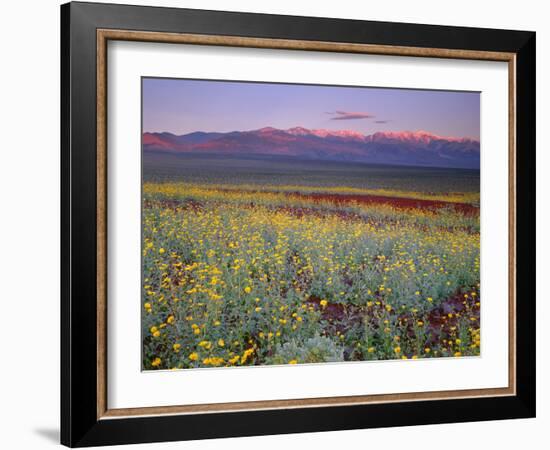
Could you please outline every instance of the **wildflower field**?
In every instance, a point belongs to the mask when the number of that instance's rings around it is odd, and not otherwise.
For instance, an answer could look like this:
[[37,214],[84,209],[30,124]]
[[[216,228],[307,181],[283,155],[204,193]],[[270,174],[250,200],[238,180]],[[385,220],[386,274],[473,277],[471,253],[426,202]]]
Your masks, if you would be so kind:
[[[360,177],[352,169],[327,176],[308,176],[301,180],[296,171],[265,172],[257,167],[242,169],[244,176],[233,180],[221,170],[186,171],[179,177],[171,177],[152,164],[143,184],[142,234],[143,270],[142,318],[143,370],[188,368],[473,356],[480,355],[480,259],[479,184],[468,179],[463,190],[456,189],[463,174],[457,172],[451,175],[418,172],[418,184],[390,182],[404,178],[377,169],[376,175]],[[371,181],[375,178],[391,180],[385,183]]]

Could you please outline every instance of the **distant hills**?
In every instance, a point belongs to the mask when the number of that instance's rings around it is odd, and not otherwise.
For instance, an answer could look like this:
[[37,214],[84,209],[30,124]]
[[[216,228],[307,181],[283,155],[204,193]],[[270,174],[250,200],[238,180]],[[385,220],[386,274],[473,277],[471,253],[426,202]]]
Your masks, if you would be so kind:
[[442,137],[425,131],[407,132],[378,132],[367,136],[356,131],[342,130],[309,129],[298,127],[285,130],[267,127],[256,130],[221,133],[213,132],[195,132],[183,135],[176,135],[168,132],[143,134],[143,149],[147,151],[157,151],[179,153],[223,154],[229,157],[259,156],[264,157],[279,157],[333,161],[350,161],[379,164],[479,169],[480,159],[480,142],[469,138]]

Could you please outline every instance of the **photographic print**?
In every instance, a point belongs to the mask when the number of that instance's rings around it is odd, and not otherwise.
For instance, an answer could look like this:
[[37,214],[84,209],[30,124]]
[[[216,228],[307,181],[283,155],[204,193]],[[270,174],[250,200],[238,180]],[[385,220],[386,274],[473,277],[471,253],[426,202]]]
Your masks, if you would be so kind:
[[155,370],[394,360],[471,357],[480,356],[480,93],[474,92],[159,78],[143,77],[142,86],[142,370]]

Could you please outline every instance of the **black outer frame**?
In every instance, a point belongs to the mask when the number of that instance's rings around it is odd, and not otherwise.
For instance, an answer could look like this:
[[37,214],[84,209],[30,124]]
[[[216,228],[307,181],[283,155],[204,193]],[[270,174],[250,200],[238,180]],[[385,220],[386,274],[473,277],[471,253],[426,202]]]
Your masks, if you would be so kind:
[[[306,432],[535,417],[535,82],[535,33],[531,32],[258,14],[73,2],[61,6],[61,404],[61,443],[71,447]],[[517,241],[516,372],[517,396],[474,398],[240,412],[105,419],[97,420],[97,318],[96,187],[96,32],[97,28],[322,41],[504,52],[516,53],[516,183],[517,201],[516,237]]]

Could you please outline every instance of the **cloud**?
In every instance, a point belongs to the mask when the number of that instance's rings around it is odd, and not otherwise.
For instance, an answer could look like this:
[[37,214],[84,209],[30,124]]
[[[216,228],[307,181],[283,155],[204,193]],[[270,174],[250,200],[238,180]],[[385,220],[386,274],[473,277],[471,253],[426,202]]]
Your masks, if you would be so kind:
[[389,120],[377,120],[373,123],[381,124],[385,124],[391,121]]
[[356,112],[338,111],[330,112],[326,113],[335,116],[329,120],[356,120],[374,118],[375,116],[369,113],[363,112]]

